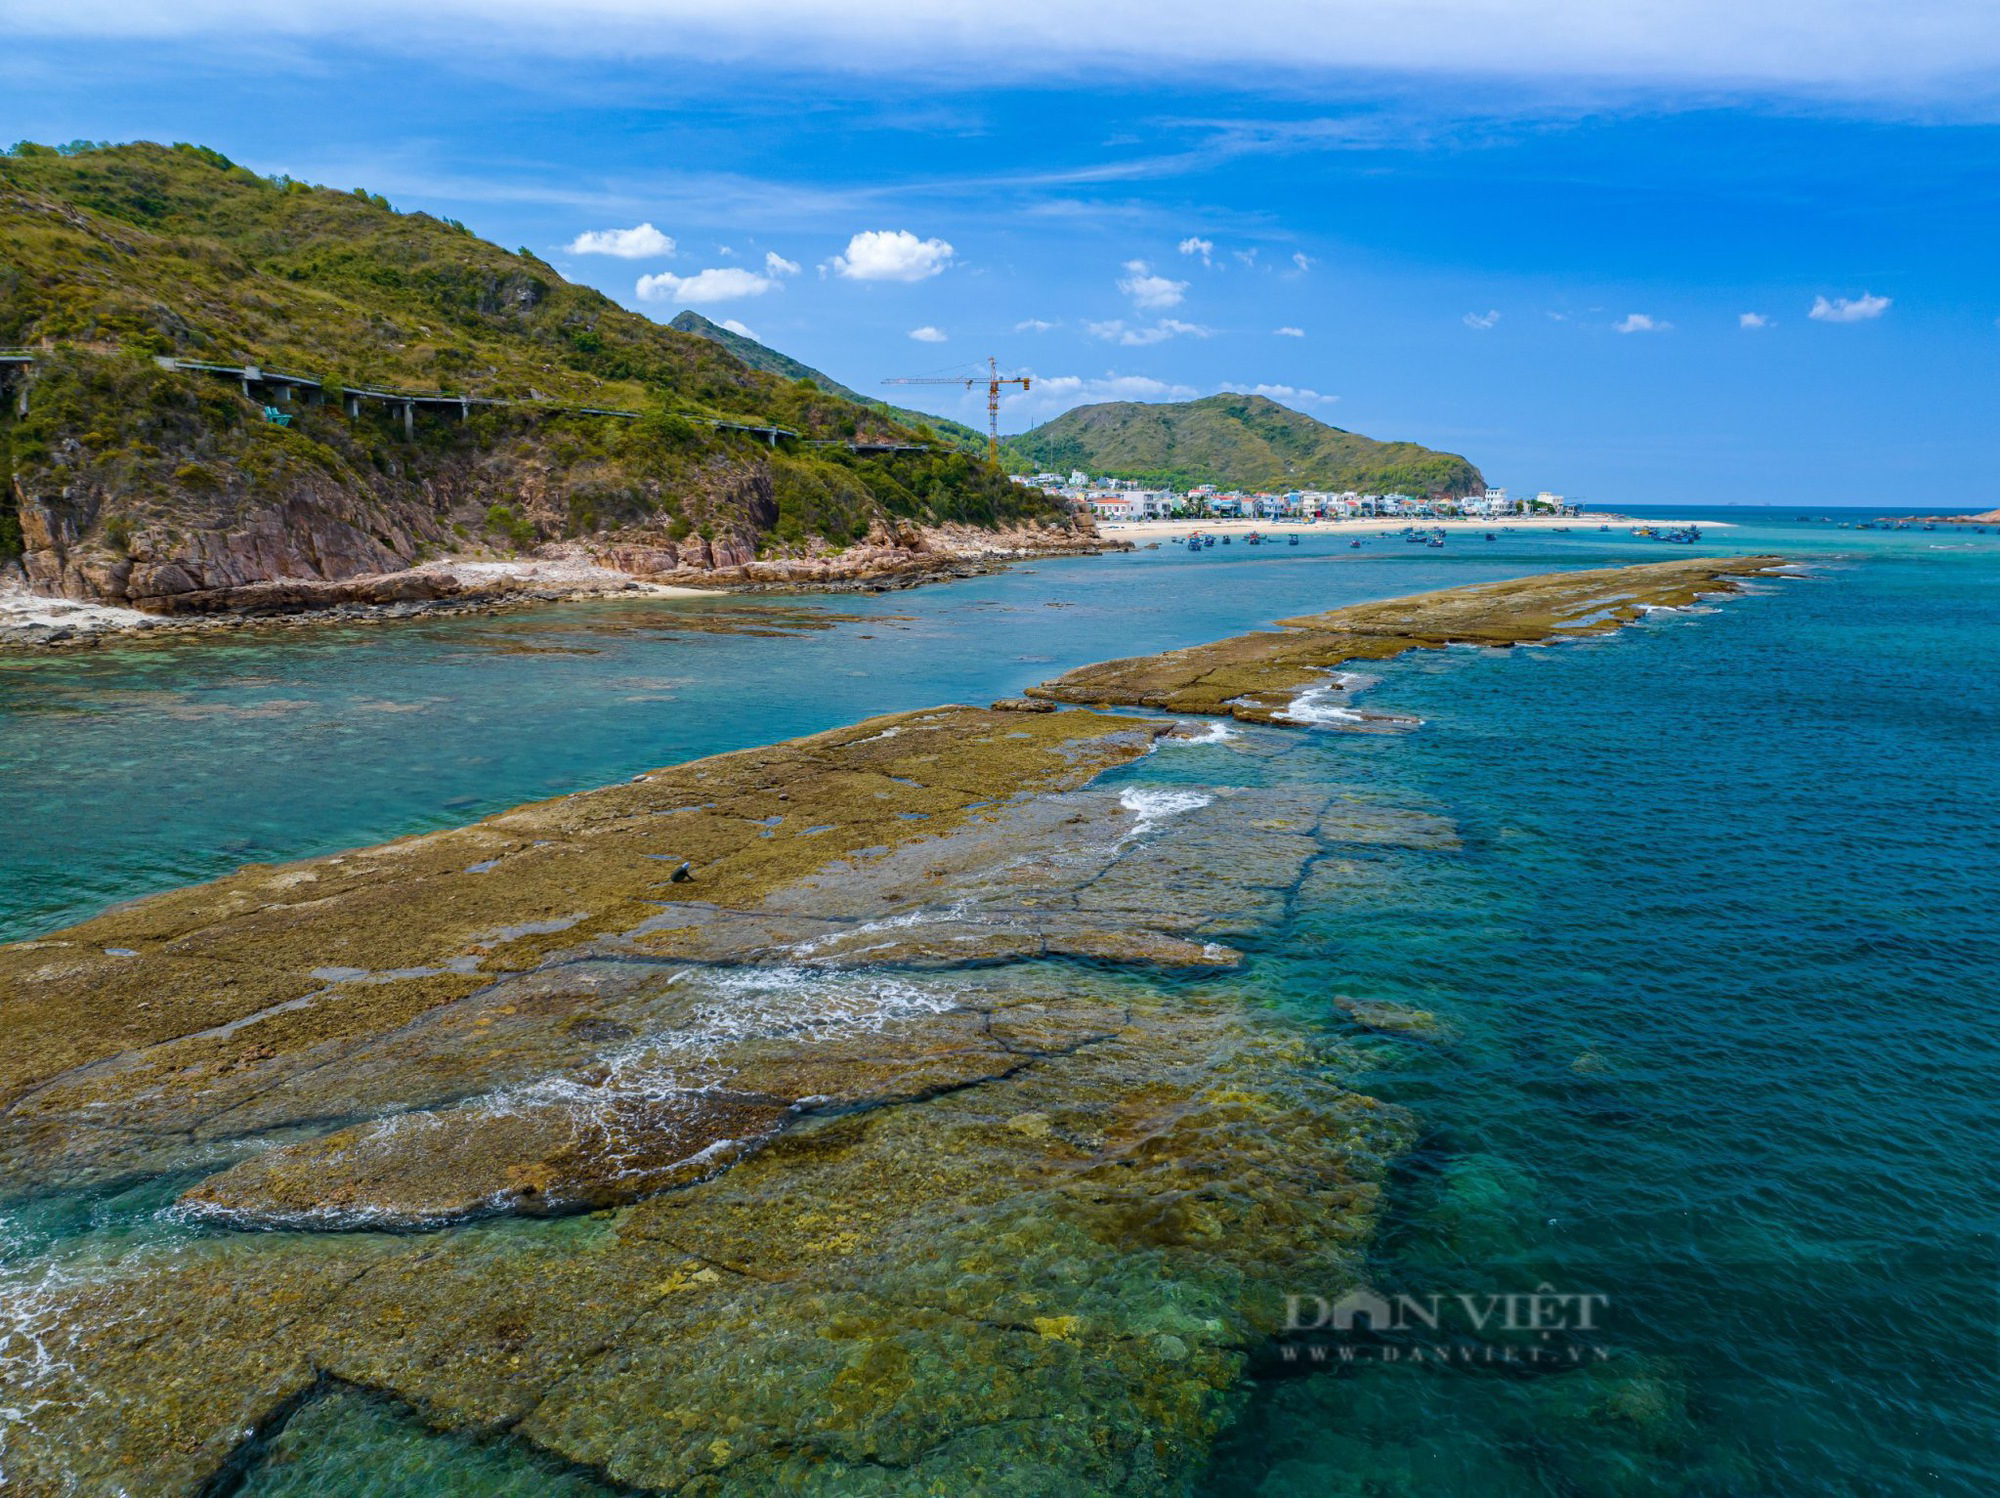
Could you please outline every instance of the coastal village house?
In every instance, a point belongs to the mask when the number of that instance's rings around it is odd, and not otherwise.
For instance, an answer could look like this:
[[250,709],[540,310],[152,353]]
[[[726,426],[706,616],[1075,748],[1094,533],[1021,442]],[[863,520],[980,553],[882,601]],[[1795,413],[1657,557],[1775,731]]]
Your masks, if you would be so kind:
[[1456,499],[1432,498],[1395,493],[1379,494],[1301,490],[1282,493],[1223,491],[1212,485],[1194,486],[1182,494],[1165,488],[1146,488],[1137,481],[1101,477],[1094,480],[1079,470],[1066,475],[1050,472],[1015,477],[1016,483],[1031,484],[1061,495],[1075,508],[1088,510],[1100,520],[1119,522],[1172,518],[1232,518],[1337,520],[1353,518],[1433,519],[1454,516],[1489,518],[1537,513],[1563,515],[1576,513],[1562,495],[1542,490],[1531,499],[1512,499],[1506,487],[1488,487],[1483,494]]

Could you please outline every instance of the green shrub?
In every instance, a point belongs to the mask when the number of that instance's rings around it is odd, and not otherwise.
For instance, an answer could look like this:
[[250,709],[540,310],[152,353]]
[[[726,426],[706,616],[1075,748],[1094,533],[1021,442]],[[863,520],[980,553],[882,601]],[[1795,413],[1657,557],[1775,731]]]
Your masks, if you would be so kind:
[[533,524],[520,516],[508,505],[494,503],[486,513],[485,524],[488,532],[503,537],[517,550],[529,549],[539,541],[539,534]]

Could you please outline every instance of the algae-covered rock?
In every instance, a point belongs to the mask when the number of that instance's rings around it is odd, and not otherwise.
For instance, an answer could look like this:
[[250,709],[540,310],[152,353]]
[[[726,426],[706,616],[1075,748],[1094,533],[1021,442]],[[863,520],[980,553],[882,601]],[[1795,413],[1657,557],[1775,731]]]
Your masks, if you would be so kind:
[[[685,765],[442,832],[173,891],[0,954],[0,1199],[94,1227],[60,1250],[0,1250],[0,1481],[23,1492],[188,1493],[311,1457],[313,1435],[394,1407],[382,1461],[404,1460],[414,1427],[522,1450],[564,1484],[692,1494],[1179,1493],[1242,1406],[1249,1352],[1281,1327],[1288,1292],[1355,1284],[1389,1165],[1413,1132],[1402,1113],[1344,1088],[1335,1038],[1267,1010],[1230,977],[1304,884],[1380,879],[1379,847],[1450,852],[1448,820],[1320,787],[1093,783],[1186,731],[1167,718],[946,707]],[[1284,632],[1087,672],[1091,698],[1280,717],[1332,658],[1616,621],[1639,602],[1714,584],[1715,563],[1477,588],[1292,623]],[[1490,1239],[1522,1182],[1452,1176],[1434,1213]],[[1434,1016],[1348,999],[1347,1016],[1373,1029],[1440,1039]],[[1650,1429],[1660,1402],[1626,1389],[1602,1410]]]
[[[87,1325],[110,1313],[145,1331],[145,1354],[77,1348],[71,1396],[44,1405],[29,1436],[35,1462],[91,1474],[144,1469],[168,1443],[186,1447],[211,1469],[258,1420],[271,1418],[322,1377],[395,1395],[439,1429],[499,1429],[636,1489],[727,1493],[963,1490],[1038,1492],[1064,1472],[1087,1491],[1170,1492],[1231,1414],[1245,1345],[1277,1325],[1285,1286],[1351,1278],[1389,1159],[1408,1135],[1400,1114],[1343,1091],[1291,1028],[1249,1018],[1229,995],[1171,1000],[1138,983],[1027,967],[926,980],[979,988],[1017,1065],[899,1102],[814,1111],[724,1175],[619,1211],[554,1223],[507,1219],[423,1235],[260,1233],[211,1238],[157,1259],[140,1255],[47,1294],[53,1318]],[[165,1430],[153,1422],[152,1359],[205,1370]],[[283,1293],[282,1315],[258,1297]]]
[[[1099,662],[1026,690],[1029,698],[1079,704],[1144,706],[1165,711],[1231,715],[1248,722],[1301,723],[1297,705],[1304,695],[1327,686],[1327,673],[1348,662],[1387,659],[1411,649],[1458,643],[1504,646],[1613,631],[1639,619],[1651,608],[1685,606],[1703,593],[1735,590],[1736,580],[1784,565],[1779,557],[1687,559],[1629,567],[1540,575],[1367,604],[1278,621],[1281,628],[1152,656]],[[1391,715],[1347,714],[1323,721],[1326,725],[1372,732],[1400,727]]]
[[1452,1042],[1457,1034],[1450,1024],[1431,1011],[1389,1001],[1358,998],[1346,995],[1334,995],[1333,1004],[1356,1024],[1370,1031],[1436,1044]]

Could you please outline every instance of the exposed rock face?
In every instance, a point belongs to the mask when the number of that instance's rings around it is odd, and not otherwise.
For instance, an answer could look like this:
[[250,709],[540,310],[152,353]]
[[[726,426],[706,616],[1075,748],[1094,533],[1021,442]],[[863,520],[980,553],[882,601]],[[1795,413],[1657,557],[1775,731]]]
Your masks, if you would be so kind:
[[616,544],[590,549],[604,563],[650,582],[704,587],[845,588],[884,582],[898,585],[966,574],[971,570],[1025,557],[1092,554],[1111,549],[1130,549],[1129,543],[1106,543],[1088,522],[1069,528],[1028,526],[991,529],[877,524],[863,542],[836,551],[820,545],[796,556],[768,555],[760,558],[743,542],[710,543],[697,537],[682,543]]
[[[371,605],[504,594],[504,581],[466,585],[434,567],[411,566],[427,547],[441,548],[445,539],[429,516],[405,516],[409,530],[377,517],[374,534],[330,508],[295,501],[239,530],[192,531],[168,551],[143,534],[122,557],[77,542],[75,519],[51,506],[24,507],[24,582],[42,596],[128,607],[156,614],[284,614],[351,604]],[[758,558],[755,540],[738,538],[575,544],[538,548],[538,557],[574,552],[643,582],[692,587],[849,588],[881,583],[900,586],[958,575],[1008,560],[1032,556],[1090,554],[1107,548],[1093,530],[1028,527],[986,532],[902,526],[843,550]]]
[[443,536],[434,519],[414,514],[367,516],[335,493],[295,496],[231,529],[194,530],[173,547],[148,545],[145,539],[117,560],[106,560],[98,549],[80,545],[78,511],[46,503],[27,503],[21,507],[25,570],[35,591],[79,600],[112,602],[162,612],[211,606],[244,587],[276,580],[329,581],[402,569],[416,553],[420,541],[439,542]]

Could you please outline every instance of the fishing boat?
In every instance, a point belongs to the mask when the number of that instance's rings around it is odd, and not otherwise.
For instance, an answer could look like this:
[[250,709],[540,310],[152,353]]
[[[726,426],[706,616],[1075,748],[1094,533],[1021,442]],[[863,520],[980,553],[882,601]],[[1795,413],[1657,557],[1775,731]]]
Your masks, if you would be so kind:
[[1484,539],[1489,542],[1493,542],[1498,539],[1494,532],[1485,532]]
[[1247,545],[1261,545],[1265,539],[1260,532],[1254,530],[1246,534],[1245,539]]
[[1295,547],[1300,544],[1300,539],[1297,533],[1288,534],[1287,545]]
[[[1211,535],[1203,537],[1202,542],[1204,548],[1212,549],[1216,543],[1215,537]],[[1223,540],[1227,541],[1226,536]]]
[[1442,535],[1434,535],[1426,539],[1426,545],[1431,548],[1440,549],[1446,545],[1445,539]]
[[1350,549],[1359,549],[1363,545],[1359,538],[1351,540],[1348,544]]

